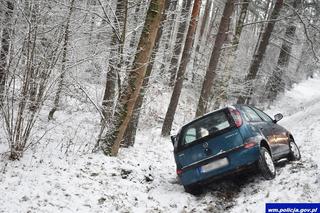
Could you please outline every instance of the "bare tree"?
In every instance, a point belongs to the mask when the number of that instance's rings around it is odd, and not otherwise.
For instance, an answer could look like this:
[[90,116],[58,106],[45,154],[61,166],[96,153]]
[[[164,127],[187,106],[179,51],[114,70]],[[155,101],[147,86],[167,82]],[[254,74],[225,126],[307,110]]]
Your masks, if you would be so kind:
[[211,0],[207,0],[206,3],[206,4],[203,17],[202,16],[202,20],[199,34],[198,43],[195,52],[195,58],[193,66],[193,69],[196,73],[196,69],[197,71],[199,65],[199,61],[201,57],[200,49],[202,45],[202,42],[205,41],[204,36],[205,31],[208,21],[210,17],[210,13],[212,5],[212,1]]
[[235,31],[235,33],[230,44],[231,46],[226,49],[225,52],[226,57],[225,66],[223,70],[223,73],[222,82],[219,89],[220,90],[217,95],[218,97],[215,98],[215,106],[217,106],[218,107],[226,102],[228,98],[228,90],[234,66],[238,48],[245,20],[249,6],[251,0],[242,0],[241,3],[241,8],[238,20],[236,24]]
[[[123,60],[123,48],[125,41],[126,30],[127,14],[127,7],[128,3],[127,0],[118,0],[115,13],[115,18],[114,23],[118,26],[118,30],[114,30],[112,34],[111,45],[112,48],[110,53],[109,60],[109,64],[105,89],[104,95],[102,103],[104,117],[110,121],[112,119],[113,113],[114,104],[116,97],[116,85],[119,78],[119,72],[120,72]],[[102,122],[107,122],[106,120]]]
[[[144,0],[140,0],[136,3],[135,8],[134,15],[133,20],[134,18],[134,23],[135,25],[139,23],[139,16],[140,18],[142,4]],[[137,45],[137,40],[139,39],[137,35],[138,33],[138,29],[134,29],[133,33],[132,34],[129,47],[131,48],[129,49],[134,49],[134,51]]]
[[61,93],[63,89],[64,81],[66,72],[67,56],[70,33],[70,29],[69,31],[71,18],[74,8],[74,4],[75,0],[71,0],[68,15],[66,20],[64,36],[63,50],[62,57],[62,63],[61,72],[55,97],[54,102],[54,106],[50,111],[48,116],[48,120],[52,120],[55,113],[59,106],[60,99]]
[[210,43],[212,39],[215,26],[215,24],[217,17],[218,14],[220,9],[218,6],[217,8],[213,8],[212,11],[211,17],[208,30],[208,33],[206,37],[205,41],[206,45],[209,41]]
[[227,33],[229,28],[230,21],[234,8],[235,1],[233,0],[228,0],[226,3],[219,27],[218,34],[216,37],[214,46],[213,50],[211,54],[210,62],[205,75],[200,96],[198,103],[196,114],[196,117],[203,115],[207,110],[208,103],[210,96],[211,91],[216,74],[216,70],[219,60],[221,52],[221,50],[226,40]]
[[170,12],[170,16],[167,17],[166,26],[167,26],[166,30],[166,34],[163,37],[163,49],[166,50],[170,50],[170,51],[165,51],[163,54],[162,61],[161,59],[162,65],[161,63],[160,72],[165,71],[166,67],[166,66],[169,62],[167,61],[171,59],[171,46],[175,46],[171,44],[177,42],[175,41],[176,35],[175,37],[176,26],[179,23],[176,21],[178,14],[177,8],[178,2],[178,0],[175,0],[170,2],[170,10],[166,12]]
[[161,0],[151,0],[146,17],[144,28],[141,36],[138,47],[139,51],[136,53],[133,65],[133,71],[130,72],[128,79],[128,83],[122,91],[119,102],[117,103],[116,112],[114,122],[112,127],[106,131],[102,133],[98,141],[102,149],[106,155],[116,156],[120,147],[122,141],[133,114],[134,106],[136,105],[143,83],[146,71],[147,65],[150,59],[153,47],[155,43],[156,37],[157,32],[160,25],[161,19],[162,14],[164,9],[165,1]]
[[171,130],[174,117],[180,96],[183,85],[184,76],[186,71],[187,67],[191,54],[192,47],[194,43],[194,37],[196,32],[198,21],[198,17],[200,12],[201,4],[201,0],[195,0],[193,7],[192,14],[186,39],[184,47],[180,65],[178,70],[177,73],[173,91],[170,101],[169,105],[164,121],[162,128],[162,133],[161,131],[162,136],[167,136],[169,135]]
[[[20,158],[28,147],[38,141],[30,136],[38,119],[38,115],[45,100],[48,94],[48,89],[50,86],[50,76],[56,64],[59,57],[59,52],[63,38],[60,32],[59,28],[48,30],[44,23],[44,19],[40,12],[44,8],[48,7],[49,12],[52,8],[42,2],[38,2],[34,4],[26,5],[23,11],[19,11],[17,17],[21,19],[20,25],[15,27],[15,31],[21,30],[19,35],[14,34],[15,39],[19,38],[21,46],[14,49],[14,53],[10,55],[9,61],[13,64],[9,68],[10,74],[8,77],[5,92],[5,98],[1,107],[1,112],[4,122],[4,127],[10,150],[10,159],[15,160]],[[26,16],[29,12],[30,14],[27,20]]]
[[253,81],[255,80],[264,56],[272,33],[275,25],[276,21],[278,18],[280,11],[283,6],[283,0],[277,0],[274,7],[269,21],[266,26],[259,42],[259,44],[251,62],[251,64],[249,68],[249,71],[245,78],[245,82],[248,83],[247,95],[243,95],[239,96],[237,103],[241,104],[248,103],[249,103],[250,99],[253,94]]
[[12,16],[13,12],[14,6],[12,2],[8,0],[6,3],[7,7],[5,13],[5,20],[4,27],[2,33],[1,47],[0,54],[0,105],[2,104],[3,100],[5,86],[6,82],[7,74],[7,62],[9,50],[10,37]]
[[[271,76],[269,78],[266,85],[266,92],[268,100],[272,101],[276,98],[278,93],[282,91],[283,91],[284,87],[285,87],[283,79],[283,74],[286,70],[288,67],[294,39],[296,31],[296,25],[294,21],[290,20],[287,27],[286,26],[285,36],[282,42],[281,50],[279,56],[276,67],[274,69]],[[294,1],[292,5],[293,9],[297,9],[298,5],[301,4],[301,1]]]
[[166,1],[166,3],[159,30],[158,31],[156,37],[155,46],[154,46],[150,61],[147,67],[146,72],[141,90],[135,106],[133,116],[126,131],[124,140],[123,141],[123,146],[127,147],[129,146],[133,146],[135,142],[135,138],[140,115],[140,113],[144,98],[145,94],[145,90],[147,89],[149,82],[150,75],[151,75],[156,56],[158,52],[160,45],[160,41],[163,33],[163,29],[166,22],[167,16],[166,10],[167,11],[168,11],[170,6],[170,1]]
[[183,0],[182,9],[180,17],[180,22],[175,42],[173,55],[172,56],[169,69],[170,77],[169,86],[173,86],[175,81],[176,75],[177,70],[180,62],[181,56],[183,50],[183,46],[185,41],[185,35],[187,27],[188,21],[189,16],[192,3],[192,0]]

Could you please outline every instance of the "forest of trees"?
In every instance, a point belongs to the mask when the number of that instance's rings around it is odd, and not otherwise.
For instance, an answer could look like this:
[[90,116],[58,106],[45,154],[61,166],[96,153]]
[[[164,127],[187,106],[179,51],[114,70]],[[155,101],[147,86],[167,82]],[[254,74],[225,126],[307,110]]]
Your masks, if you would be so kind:
[[166,110],[165,114],[159,115],[162,127],[161,136],[173,135],[172,128],[181,95],[184,89],[190,88],[197,103],[193,111],[195,118],[224,105],[238,103],[270,105],[281,93],[290,88],[296,83],[311,76],[319,67],[320,1],[313,0],[152,0],[0,0],[0,121],[5,134],[2,139],[7,141],[11,160],[20,159],[25,151],[36,142],[32,139],[33,132],[37,131],[37,123],[41,114],[45,113],[49,123],[60,115],[56,112],[63,110],[62,102],[71,97],[82,100],[93,106],[98,116],[99,128],[93,151],[102,151],[109,156],[116,156],[120,148],[133,146],[143,108],[147,108],[152,103],[144,101],[148,95],[156,99],[158,95],[147,92],[150,86],[164,88],[169,95],[169,105],[162,105]]

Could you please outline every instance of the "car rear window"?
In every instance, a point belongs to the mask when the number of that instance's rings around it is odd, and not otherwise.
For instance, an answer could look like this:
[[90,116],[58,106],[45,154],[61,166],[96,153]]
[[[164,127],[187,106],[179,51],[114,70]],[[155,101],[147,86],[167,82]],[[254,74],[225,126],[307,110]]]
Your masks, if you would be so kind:
[[191,124],[184,127],[181,132],[180,137],[180,145],[182,146],[186,146],[202,138],[206,137],[210,135],[214,135],[221,131],[230,127],[230,124],[227,116],[225,112],[223,111],[219,111],[213,113],[206,116],[201,119],[191,123]]

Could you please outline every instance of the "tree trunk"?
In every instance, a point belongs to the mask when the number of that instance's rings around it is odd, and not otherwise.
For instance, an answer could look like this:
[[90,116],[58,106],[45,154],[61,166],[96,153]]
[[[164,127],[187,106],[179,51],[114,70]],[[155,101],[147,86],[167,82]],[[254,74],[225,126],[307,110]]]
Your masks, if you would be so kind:
[[70,32],[69,32],[71,17],[74,10],[74,4],[75,0],[72,0],[70,4],[70,6],[66,22],[65,28],[64,39],[62,57],[62,65],[61,72],[58,84],[58,88],[56,93],[54,102],[54,106],[50,111],[48,116],[48,120],[52,120],[55,113],[59,106],[60,100],[60,96],[63,88],[64,80],[66,72],[67,54],[69,42]]
[[10,27],[14,7],[13,3],[10,1],[6,1],[7,7],[7,9],[5,13],[5,21],[3,27],[1,44],[0,57],[0,105],[2,104],[4,97],[4,93],[6,81],[7,71],[7,59],[9,51],[10,35],[11,29],[11,25]]
[[166,36],[162,39],[164,42],[163,47],[164,45],[164,50],[169,50],[171,51],[166,51],[163,53],[163,57],[161,61],[162,63],[159,71],[163,73],[166,69],[166,66],[168,62],[169,59],[170,61],[172,43],[175,43],[175,41],[173,38],[175,34],[174,34],[177,24],[176,19],[175,21],[177,14],[176,15],[177,11],[176,12],[178,1],[173,1],[169,4],[171,5],[170,7],[171,15],[167,21],[166,25],[168,26]]
[[[260,43],[262,36],[264,32],[263,29],[265,25],[266,24],[260,24],[263,25],[259,28],[258,26],[260,25],[255,25],[254,30],[255,28],[254,32],[259,31],[259,34],[256,44],[254,52],[253,50],[254,54],[256,53]],[[268,20],[270,17],[270,13],[268,13],[272,10],[271,9],[274,5],[273,1],[271,0],[267,0],[267,3],[265,9],[264,7],[265,11],[265,13],[264,13],[262,21],[263,20]],[[257,15],[256,18],[254,21],[257,21],[258,19]]]
[[252,59],[248,74],[245,78],[245,82],[249,83],[248,91],[248,95],[244,96],[245,95],[241,95],[238,99],[237,103],[240,104],[249,103],[252,95],[253,95],[253,82],[256,78],[259,69],[263,60],[264,54],[265,56],[266,49],[269,43],[270,38],[281,9],[283,5],[283,0],[277,0],[274,7],[268,23],[265,29],[260,41],[256,52]]
[[[296,26],[294,22],[290,20],[290,22],[286,29],[285,36],[284,40],[283,41],[280,53],[277,63],[277,65],[273,71],[272,75],[270,76],[266,85],[266,89],[267,95],[268,100],[273,101],[277,96],[279,92],[283,91],[285,86],[282,78],[285,71],[288,67],[291,53],[292,49],[292,42],[290,42],[294,39],[296,30]],[[294,10],[298,7],[299,1],[294,1],[293,6]]]
[[196,117],[203,115],[207,111],[208,103],[210,97],[211,91],[216,74],[216,70],[219,60],[221,52],[221,48],[223,47],[224,43],[226,40],[228,29],[229,29],[230,19],[232,15],[234,8],[235,1],[233,0],[227,0],[222,17],[220,23],[217,38],[216,36],[214,47],[211,56],[208,68],[207,69],[198,103],[196,114]]
[[211,39],[213,38],[214,26],[219,10],[219,7],[218,7],[214,10],[213,8],[211,18],[209,26],[208,33],[206,37],[205,43],[208,43],[214,40]]
[[207,0],[206,3],[204,14],[201,25],[200,29],[198,42],[195,53],[195,59],[193,67],[193,69],[196,73],[197,68],[198,70],[199,61],[202,55],[201,55],[200,51],[201,45],[202,47],[204,33],[206,28],[210,13],[212,4],[212,0]]
[[122,145],[125,147],[133,146],[135,142],[135,138],[140,115],[141,108],[143,103],[145,92],[148,86],[149,82],[149,78],[151,74],[156,56],[160,46],[160,41],[162,36],[165,23],[165,22],[167,18],[167,13],[165,13],[169,9],[170,5],[170,1],[166,1],[164,12],[164,13],[162,16],[160,27],[157,33],[156,37],[155,46],[154,46],[150,61],[147,67],[146,72],[141,90],[141,91],[138,98],[134,108],[133,116],[129,124],[125,134],[124,140]]
[[[116,90],[115,90],[117,83],[117,78],[121,70],[121,66],[123,61],[123,48],[125,41],[125,36],[127,16],[127,0],[118,0],[115,14],[115,18],[114,23],[119,25],[118,27],[119,31],[113,31],[111,43],[112,48],[110,53],[109,60],[109,66],[107,74],[106,86],[102,103],[102,108],[103,108],[102,112],[105,118],[109,120],[109,122],[112,120],[114,104],[116,96]],[[107,122],[106,120],[102,122]]]
[[194,43],[194,38],[197,26],[199,13],[200,13],[201,4],[201,0],[195,0],[193,7],[192,14],[187,34],[186,41],[184,47],[180,65],[177,74],[177,76],[174,87],[170,102],[164,121],[162,128],[162,133],[161,131],[162,136],[167,136],[169,135],[171,130],[174,117],[182,89],[185,72],[190,58],[192,47]]
[[219,106],[227,102],[228,97],[228,93],[229,83],[231,78],[231,74],[233,70],[240,39],[243,27],[247,13],[249,4],[251,0],[242,0],[241,3],[241,10],[239,16],[239,18],[237,22],[235,30],[235,34],[233,38],[231,43],[231,47],[226,50],[226,56],[228,57],[225,66],[224,71],[224,75],[220,94],[221,94],[220,98],[219,98],[215,100],[216,104],[214,105]]
[[130,72],[128,79],[128,84],[121,94],[120,100],[117,104],[117,111],[115,115],[114,121],[114,125],[107,131],[103,133],[99,139],[99,143],[102,149],[106,155],[116,156],[119,150],[120,145],[124,137],[125,133],[133,114],[134,107],[140,94],[144,79],[146,71],[146,64],[149,62],[151,55],[155,42],[158,29],[160,25],[161,17],[164,9],[165,1],[163,0],[151,0],[146,17],[146,19],[141,37],[138,46],[139,51],[136,53],[133,65],[133,70],[135,71]]
[[176,73],[178,68],[183,48],[183,45],[185,41],[185,34],[187,27],[188,19],[189,17],[192,0],[184,0],[183,2],[180,21],[182,21],[179,25],[174,47],[174,52],[170,62],[169,70],[170,76],[170,80],[169,85],[173,87],[174,83],[176,77]]
[[144,0],[138,0],[137,4],[136,2],[135,9],[133,19],[133,26],[135,26],[136,27],[132,33],[132,34],[129,45],[129,52],[127,55],[125,60],[126,68],[130,66],[132,62],[133,58],[132,54],[133,54],[137,51],[136,49],[139,41],[137,37],[138,37],[139,27],[138,28],[140,15],[141,14],[143,10],[141,5],[146,6],[142,3],[144,3]]
[[[91,46],[95,46],[94,41],[93,43],[94,39],[95,35],[94,36],[95,21],[96,17],[94,16],[96,15],[90,14],[91,18],[90,19],[90,29],[88,39],[88,45]],[[89,10],[90,10],[96,6],[96,1],[94,0],[93,1],[89,0],[87,2],[87,6]],[[89,52],[95,52],[90,48]]]

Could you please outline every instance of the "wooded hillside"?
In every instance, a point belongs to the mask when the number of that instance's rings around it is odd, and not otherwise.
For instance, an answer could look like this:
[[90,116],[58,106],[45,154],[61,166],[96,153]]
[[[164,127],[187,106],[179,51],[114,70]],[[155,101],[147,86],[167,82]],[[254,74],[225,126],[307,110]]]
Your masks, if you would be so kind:
[[[7,145],[12,160],[21,158],[26,150],[41,142],[48,130],[44,131],[43,136],[34,136],[36,132],[42,131],[43,126],[38,125],[43,113],[47,114],[47,124],[53,123],[65,108],[74,108],[74,112],[84,102],[96,116],[91,122],[95,123],[95,135],[93,141],[88,142],[90,151],[102,151],[107,155],[116,156],[120,149],[134,145],[139,125],[148,126],[161,124],[163,137],[175,133],[172,129],[181,98],[186,90],[192,97],[193,103],[186,103],[195,106],[187,120],[191,119],[228,104],[241,103],[268,106],[283,92],[302,80],[311,76],[319,68],[320,24],[319,20],[320,6],[319,1],[247,0],[106,0],[1,0],[0,5],[0,104],[2,139]],[[143,114],[153,102],[159,103],[160,94],[167,94],[169,102],[163,101],[163,113]]]

